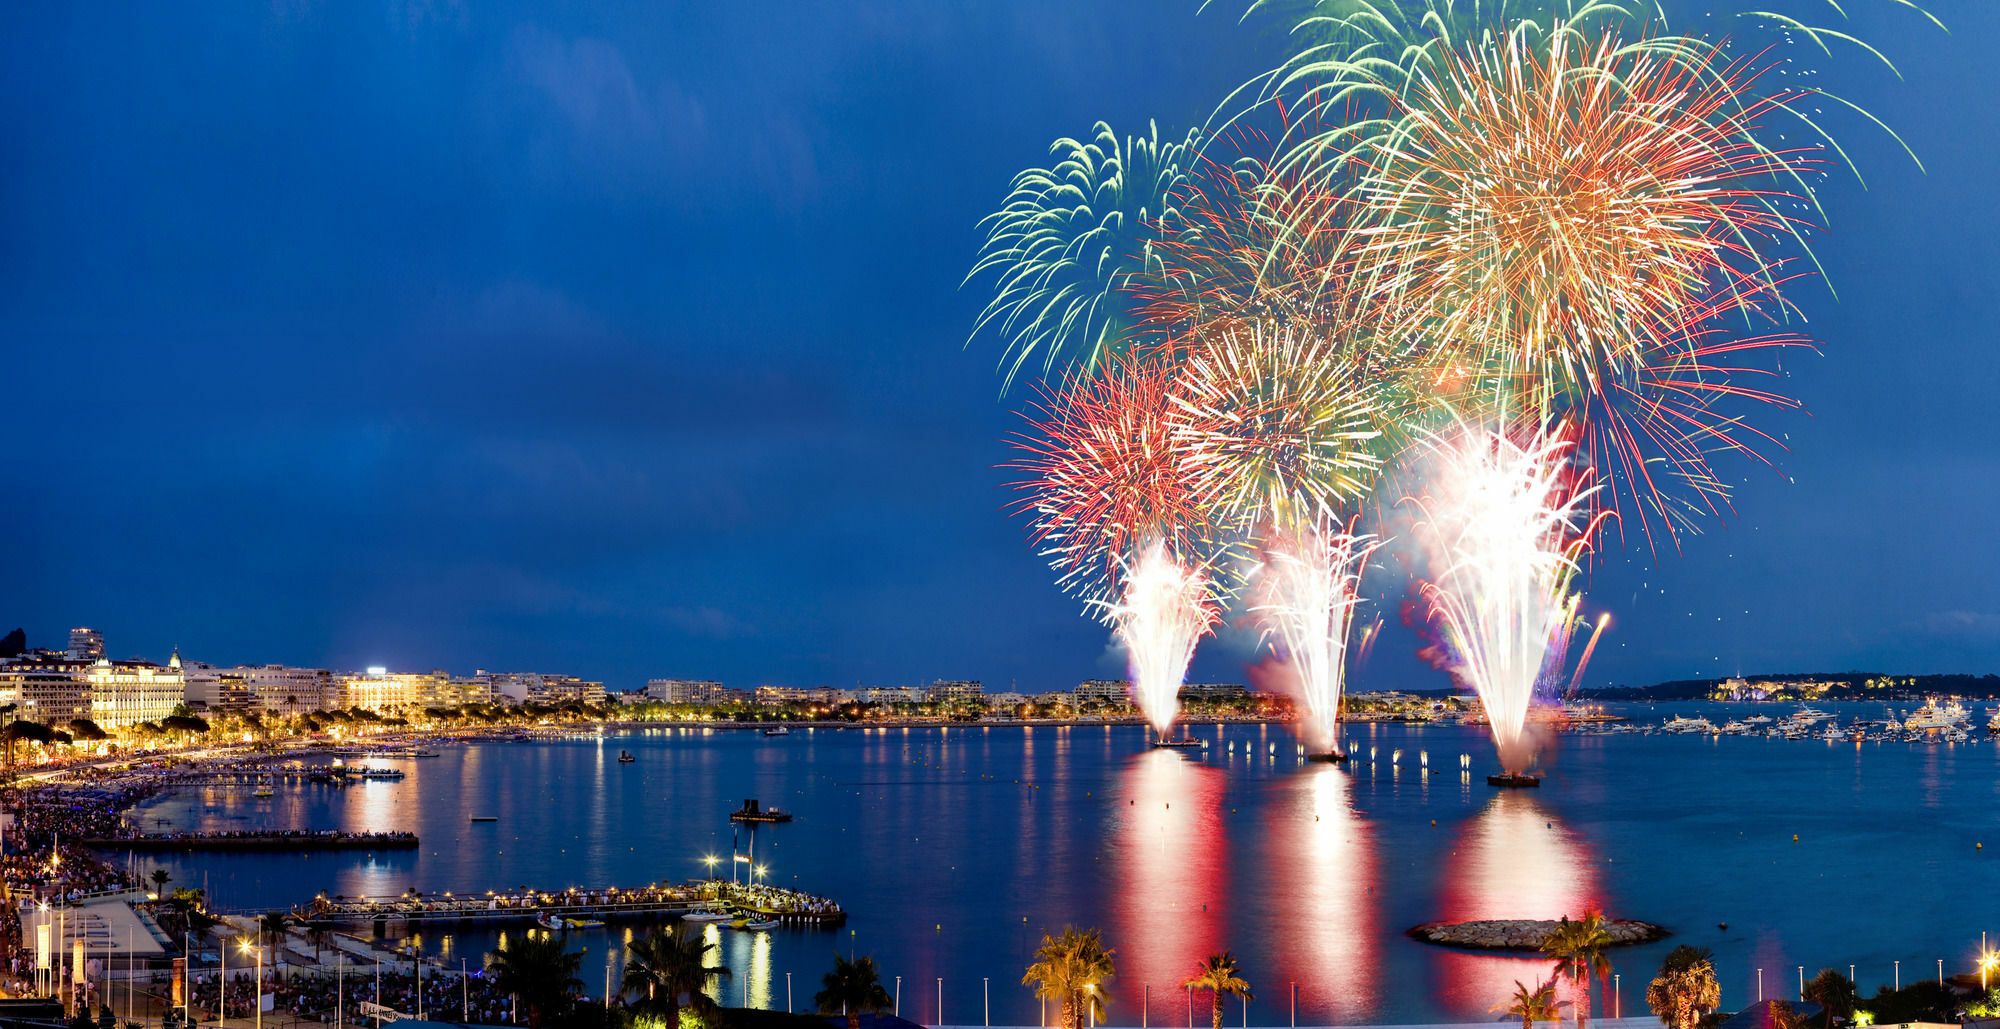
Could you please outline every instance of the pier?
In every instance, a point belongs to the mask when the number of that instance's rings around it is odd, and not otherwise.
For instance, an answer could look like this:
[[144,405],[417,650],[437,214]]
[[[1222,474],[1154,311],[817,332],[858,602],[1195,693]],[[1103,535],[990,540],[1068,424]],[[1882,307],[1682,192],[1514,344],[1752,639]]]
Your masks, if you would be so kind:
[[424,893],[413,891],[386,897],[319,896],[293,912],[303,921],[348,921],[424,923],[441,922],[532,922],[544,916],[605,920],[644,920],[679,916],[695,910],[727,911],[804,926],[831,927],[845,923],[845,910],[832,900],[781,887],[743,885],[706,880],[677,884],[660,883],[638,887],[569,888],[555,891],[524,889],[478,893]]
[[359,833],[335,831],[276,831],[272,832],[175,832],[81,839],[80,845],[96,849],[149,851],[240,850],[298,850],[319,849],[352,850],[407,849],[419,846],[418,834],[407,832]]

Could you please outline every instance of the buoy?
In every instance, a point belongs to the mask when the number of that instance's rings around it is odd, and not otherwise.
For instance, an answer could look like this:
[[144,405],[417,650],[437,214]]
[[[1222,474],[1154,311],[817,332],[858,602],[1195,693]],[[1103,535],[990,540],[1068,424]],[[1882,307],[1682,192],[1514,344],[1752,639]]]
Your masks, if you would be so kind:
[[1794,833],[1792,838],[1794,842],[1799,842],[1799,836]]

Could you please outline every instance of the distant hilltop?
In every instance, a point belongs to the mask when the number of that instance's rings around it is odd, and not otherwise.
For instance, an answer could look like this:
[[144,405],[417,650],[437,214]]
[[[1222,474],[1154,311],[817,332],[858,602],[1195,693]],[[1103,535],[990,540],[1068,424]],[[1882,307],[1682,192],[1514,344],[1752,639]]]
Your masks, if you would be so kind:
[[2000,675],[1942,674],[1908,676],[1869,672],[1796,673],[1671,681],[1645,686],[1577,690],[1578,698],[1613,701],[1686,701],[1693,700],[1740,701],[1899,700],[1935,695],[1977,699],[2000,699]]

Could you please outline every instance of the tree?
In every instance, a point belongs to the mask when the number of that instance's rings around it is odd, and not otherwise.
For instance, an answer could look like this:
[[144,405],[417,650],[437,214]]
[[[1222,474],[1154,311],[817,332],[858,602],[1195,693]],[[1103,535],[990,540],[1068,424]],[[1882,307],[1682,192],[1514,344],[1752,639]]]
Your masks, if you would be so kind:
[[1780,1000],[1771,1000],[1767,1008],[1768,1018],[1765,1029],[1803,1029],[1805,1021],[1788,1001]]
[[271,911],[261,916],[258,923],[260,941],[274,946],[286,933],[288,922],[287,916],[283,912]]
[[1225,996],[1237,996],[1246,999],[1253,999],[1248,983],[1240,976],[1240,968],[1232,952],[1227,950],[1207,956],[1198,966],[1196,973],[1182,984],[1188,988],[1212,991],[1212,1029],[1221,1029],[1224,1012],[1223,1001]]
[[306,939],[315,947],[315,964],[321,964],[321,954],[326,945],[332,942],[333,930],[332,923],[321,920],[317,920],[306,923]]
[[1822,1006],[1826,1029],[1832,1029],[1835,1019],[1845,1020],[1851,1018],[1858,1000],[1858,992],[1853,982],[1832,968],[1824,968],[1805,985],[1804,999]]
[[487,955],[487,969],[493,973],[497,990],[513,995],[526,1014],[529,1026],[535,1029],[566,1016],[573,994],[583,986],[577,976],[583,952],[567,952],[560,937],[546,935],[539,937],[525,936],[509,939],[505,948]]
[[1555,962],[1554,974],[1570,979],[1578,998],[1575,1008],[1579,1029],[1587,1026],[1590,1006],[1590,982],[1593,978],[1603,981],[1610,977],[1611,965],[1603,950],[1613,944],[1601,912],[1589,909],[1575,922],[1564,916],[1542,945],[1543,953]]
[[891,1006],[891,998],[881,984],[877,968],[871,955],[851,961],[836,952],[834,969],[822,978],[822,989],[815,995],[815,1003],[822,1014],[846,1014],[848,1029],[858,1029],[861,1015],[864,1011],[878,1012]]
[[1037,984],[1036,995],[1041,998],[1057,1000],[1059,1004],[1059,1025],[1065,1029],[1082,1029],[1087,1013],[1102,1017],[1108,1000],[1099,986],[1114,976],[1113,951],[1103,947],[1099,931],[1066,927],[1059,938],[1045,933],[1033,962],[1024,973],[1023,984]]
[[4,741],[6,763],[10,771],[15,759],[15,746],[17,742],[33,742],[47,744],[55,741],[55,733],[49,726],[26,719],[16,719],[7,723],[0,731],[0,741]]
[[76,718],[67,723],[71,734],[75,739],[90,741],[100,741],[108,738],[108,734],[92,720],[87,718]]
[[1664,961],[1658,974],[1647,987],[1646,998],[1651,1009],[1669,1029],[1696,1029],[1702,1015],[1719,1005],[1720,993],[1710,950],[1682,945],[1675,948]]
[[707,965],[707,954],[718,946],[678,928],[668,928],[653,933],[632,943],[627,949],[628,959],[624,971],[624,990],[642,992],[635,1005],[638,1010],[661,1014],[668,1029],[679,1027],[683,994],[687,997],[686,1005],[704,1018],[715,1008],[714,1002],[706,992],[711,977],[731,978],[731,970],[723,965]]
[[1529,988],[1516,979],[1516,991],[1510,1000],[1494,1006],[1492,1011],[1506,1014],[1521,1019],[1522,1029],[1533,1029],[1533,1024],[1538,1021],[1554,1021],[1560,1018],[1560,1009],[1569,1003],[1556,1001],[1556,976],[1552,974],[1549,979],[1536,987]]
[[18,627],[0,638],[0,658],[18,657],[27,650],[24,630]]
[[172,875],[164,868],[155,868],[150,876],[155,885],[155,893],[163,898],[166,894],[165,887]]

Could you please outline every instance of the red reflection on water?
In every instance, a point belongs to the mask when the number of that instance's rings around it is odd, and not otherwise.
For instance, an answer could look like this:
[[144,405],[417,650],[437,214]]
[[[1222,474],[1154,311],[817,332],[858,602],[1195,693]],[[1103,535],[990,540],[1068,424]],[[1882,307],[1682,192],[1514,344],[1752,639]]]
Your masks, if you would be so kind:
[[[1146,986],[1151,985],[1151,1026],[1183,1025],[1186,1021],[1186,996],[1181,984],[1209,952],[1221,949],[1226,877],[1226,842],[1221,805],[1225,783],[1224,773],[1169,751],[1156,749],[1138,757],[1121,772],[1121,797],[1129,802],[1112,813],[1117,872],[1115,928],[1107,944],[1115,948],[1118,974],[1113,986],[1118,1007],[1111,1020],[1120,1023],[1139,1023]],[[1198,1015],[1206,1018],[1206,999],[1197,1001]]]
[[[1441,921],[1575,917],[1602,904],[1597,871],[1589,848],[1527,790],[1500,790],[1480,814],[1462,827],[1443,882]],[[1435,995],[1457,1016],[1486,1019],[1492,1006],[1510,996],[1517,980],[1532,985],[1547,978],[1552,964],[1541,957],[1443,951],[1433,967]],[[1602,990],[1593,989],[1594,1000],[1602,1002]],[[1561,996],[1574,1001],[1566,986]]]
[[1277,948],[1281,981],[1255,984],[1267,1018],[1289,1017],[1290,984],[1297,983],[1301,1024],[1357,1024],[1374,1019],[1380,981],[1377,914],[1372,891],[1377,882],[1371,826],[1354,807],[1349,773],[1329,765],[1311,765],[1281,803],[1271,804],[1267,835],[1270,845],[1266,859],[1284,898],[1272,927],[1282,937]]

